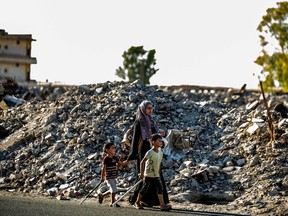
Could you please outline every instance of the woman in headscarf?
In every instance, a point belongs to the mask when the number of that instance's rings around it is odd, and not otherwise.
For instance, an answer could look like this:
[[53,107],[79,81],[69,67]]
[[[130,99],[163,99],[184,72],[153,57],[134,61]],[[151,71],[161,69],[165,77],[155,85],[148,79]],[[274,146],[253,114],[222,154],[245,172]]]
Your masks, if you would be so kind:
[[[149,100],[144,100],[138,107],[136,114],[136,118],[134,124],[134,131],[132,141],[130,154],[129,155],[127,161],[133,160],[137,160],[136,179],[140,170],[140,163],[147,151],[151,149],[151,145],[149,141],[151,134],[159,133],[163,136],[165,135],[165,131],[160,131],[156,123],[152,118],[153,109],[153,105]],[[142,205],[155,206],[159,205],[159,202],[156,191],[158,191],[152,187],[149,189],[149,193],[142,197]],[[169,201],[165,182],[161,171],[160,174],[160,178],[162,183],[163,189],[163,196],[165,204],[169,203]],[[134,194],[129,197],[129,202],[133,205],[137,198],[139,190],[143,187],[141,182],[134,190]]]

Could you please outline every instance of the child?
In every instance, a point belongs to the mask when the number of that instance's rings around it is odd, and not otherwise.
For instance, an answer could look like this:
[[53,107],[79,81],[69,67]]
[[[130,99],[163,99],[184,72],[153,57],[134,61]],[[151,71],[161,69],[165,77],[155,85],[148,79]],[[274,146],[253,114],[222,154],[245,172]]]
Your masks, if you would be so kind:
[[[118,175],[118,165],[120,165],[123,163],[115,156],[116,148],[114,144],[115,143],[106,143],[103,149],[105,154],[106,154],[103,160],[102,166],[101,177],[101,181],[107,180],[106,181],[106,182],[109,188],[109,190],[102,194],[101,193],[98,195],[99,203],[101,204],[105,196],[111,194],[111,201],[110,205],[112,208],[112,204],[117,200],[115,200],[115,196],[117,191],[116,183],[116,179]],[[120,207],[120,205],[116,204],[116,207]]]
[[144,179],[143,187],[141,189],[138,194],[137,200],[136,201],[134,205],[137,209],[143,209],[143,207],[140,202],[142,198],[143,195],[147,193],[148,190],[150,185],[156,185],[158,198],[159,200],[161,211],[167,211],[171,210],[171,206],[165,204],[163,198],[163,187],[160,180],[160,169],[161,163],[163,156],[163,154],[160,148],[164,145],[163,144],[162,138],[160,134],[152,134],[150,140],[152,147],[145,155],[140,164],[140,179]]

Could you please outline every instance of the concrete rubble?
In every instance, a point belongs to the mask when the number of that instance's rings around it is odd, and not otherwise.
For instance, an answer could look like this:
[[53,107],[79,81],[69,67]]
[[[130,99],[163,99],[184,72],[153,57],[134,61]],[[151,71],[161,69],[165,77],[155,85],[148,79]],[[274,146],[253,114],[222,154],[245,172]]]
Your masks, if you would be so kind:
[[[0,128],[0,188],[13,190],[25,193],[34,193],[52,196],[62,199],[82,197],[99,182],[101,169],[102,149],[103,143],[109,140],[116,143],[119,155],[125,156],[121,143],[123,136],[133,121],[136,109],[140,102],[145,99],[151,100],[155,105],[154,118],[161,128],[166,130],[168,143],[163,150],[165,154],[163,162],[165,179],[171,201],[191,205],[194,210],[197,204],[205,205],[205,209],[217,210],[218,205],[230,212],[240,209],[242,213],[257,215],[288,215],[288,101],[288,95],[267,95],[275,128],[276,139],[271,142],[268,128],[267,113],[260,93],[246,91],[240,94],[233,94],[229,92],[196,92],[184,90],[174,90],[161,89],[157,86],[143,86],[138,80],[133,83],[123,82],[109,82],[90,85],[75,86],[66,90],[62,88],[44,89],[30,88],[15,95],[17,100],[7,105],[3,100],[0,104],[1,117]],[[128,168],[123,168],[118,179],[118,187],[123,189],[135,184],[134,163],[130,162]]]

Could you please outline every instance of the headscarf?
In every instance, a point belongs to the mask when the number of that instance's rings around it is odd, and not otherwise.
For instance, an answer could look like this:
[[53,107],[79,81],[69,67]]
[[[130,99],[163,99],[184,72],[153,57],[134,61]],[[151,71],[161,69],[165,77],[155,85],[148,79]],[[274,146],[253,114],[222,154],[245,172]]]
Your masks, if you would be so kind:
[[139,120],[140,122],[141,131],[142,139],[145,140],[149,139],[152,133],[151,127],[154,126],[157,134],[158,132],[159,134],[159,130],[155,122],[152,118],[152,117],[146,114],[145,111],[148,105],[153,105],[151,101],[145,100],[141,102],[141,103],[138,107],[136,114],[136,120]]

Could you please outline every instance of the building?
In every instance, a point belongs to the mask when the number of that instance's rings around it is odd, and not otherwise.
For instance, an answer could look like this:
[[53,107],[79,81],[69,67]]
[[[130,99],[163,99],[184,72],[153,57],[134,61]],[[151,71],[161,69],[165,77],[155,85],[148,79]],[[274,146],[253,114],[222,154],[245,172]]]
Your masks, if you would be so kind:
[[9,34],[2,29],[0,29],[0,79],[7,78],[11,78],[20,83],[30,82],[30,70],[31,64],[36,64],[38,60],[34,57],[31,57],[31,47],[32,41],[37,41],[34,39],[32,39],[32,35],[28,34]]

